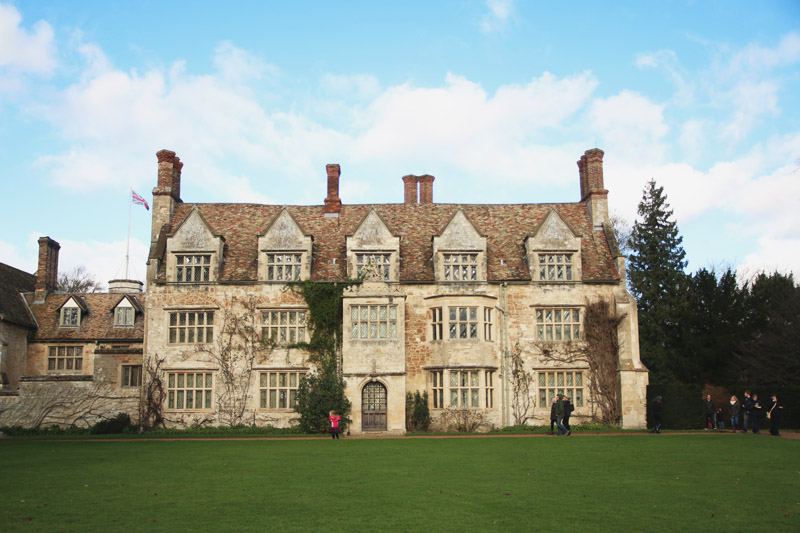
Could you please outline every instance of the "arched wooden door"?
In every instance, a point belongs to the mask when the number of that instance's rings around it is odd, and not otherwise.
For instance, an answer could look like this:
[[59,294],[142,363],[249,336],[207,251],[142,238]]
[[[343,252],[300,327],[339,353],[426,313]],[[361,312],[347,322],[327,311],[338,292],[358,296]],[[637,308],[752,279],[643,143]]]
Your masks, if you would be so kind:
[[386,388],[381,382],[370,382],[362,389],[362,431],[385,431],[387,428],[387,393]]

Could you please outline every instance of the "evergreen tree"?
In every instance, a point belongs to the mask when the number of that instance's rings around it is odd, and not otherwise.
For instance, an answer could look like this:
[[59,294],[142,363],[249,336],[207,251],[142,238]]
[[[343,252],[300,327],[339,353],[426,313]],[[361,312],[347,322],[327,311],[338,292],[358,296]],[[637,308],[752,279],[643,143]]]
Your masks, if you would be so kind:
[[758,275],[751,285],[747,301],[748,313],[746,320],[750,333],[744,341],[740,342],[734,360],[735,365],[731,381],[746,385],[795,386],[800,378],[800,287],[795,282],[792,275],[784,275],[776,272],[770,275],[762,274]]
[[631,241],[632,254],[630,255],[628,268],[630,288],[638,303],[640,347],[643,362],[647,365],[651,373],[651,382],[677,382],[679,370],[683,364],[680,346],[680,319],[685,308],[687,279],[684,270],[687,264],[681,238],[676,222],[672,220],[673,211],[669,207],[662,187],[658,187],[652,179],[647,185],[638,208],[639,220],[635,221]]
[[300,426],[305,433],[324,433],[330,428],[329,413],[331,409],[343,419],[340,427],[344,429],[349,421],[349,415],[352,406],[345,394],[345,384],[338,372],[336,362],[332,357],[321,361],[319,369],[306,375],[299,385],[295,407],[295,411],[300,414]]
[[747,289],[739,286],[735,272],[728,269],[719,277],[712,271],[701,269],[689,278],[687,295],[688,303],[681,325],[683,351],[688,357],[683,359],[683,365],[676,369],[677,377],[681,382],[703,384],[710,383],[721,385],[726,384],[734,366],[732,356],[736,348],[749,334],[752,329],[750,323],[746,320],[747,310]]

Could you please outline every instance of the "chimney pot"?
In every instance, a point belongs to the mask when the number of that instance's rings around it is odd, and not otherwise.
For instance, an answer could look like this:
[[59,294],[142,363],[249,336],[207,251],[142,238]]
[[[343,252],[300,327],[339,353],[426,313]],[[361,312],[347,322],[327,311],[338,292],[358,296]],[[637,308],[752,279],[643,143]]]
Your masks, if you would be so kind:
[[432,192],[433,181],[435,180],[435,176],[427,175],[427,174],[419,177],[420,189],[420,200],[419,200],[421,204],[429,204],[433,203]]
[[38,240],[39,246],[38,268],[36,273],[36,277],[34,299],[37,302],[44,302],[48,293],[56,290],[58,274],[58,263],[60,244],[49,237],[42,237]]
[[404,204],[416,204],[418,201],[418,186],[419,178],[414,175],[407,175],[402,177],[404,184]]
[[327,196],[324,201],[324,214],[329,215],[338,215],[341,210],[341,201],[339,195],[339,180],[341,171],[339,164],[326,164],[327,180]]

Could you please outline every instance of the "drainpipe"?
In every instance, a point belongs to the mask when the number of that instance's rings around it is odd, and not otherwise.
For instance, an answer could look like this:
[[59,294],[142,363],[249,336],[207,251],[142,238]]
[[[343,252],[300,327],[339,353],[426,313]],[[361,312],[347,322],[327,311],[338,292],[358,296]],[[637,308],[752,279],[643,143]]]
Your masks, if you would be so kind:
[[509,359],[510,358],[509,349],[508,316],[508,306],[507,283],[505,282],[500,284],[501,294],[500,302],[502,306],[498,308],[502,316],[500,337],[501,351],[501,359],[502,390],[503,397],[501,415],[501,421],[504,426],[510,426],[510,415],[511,381]]

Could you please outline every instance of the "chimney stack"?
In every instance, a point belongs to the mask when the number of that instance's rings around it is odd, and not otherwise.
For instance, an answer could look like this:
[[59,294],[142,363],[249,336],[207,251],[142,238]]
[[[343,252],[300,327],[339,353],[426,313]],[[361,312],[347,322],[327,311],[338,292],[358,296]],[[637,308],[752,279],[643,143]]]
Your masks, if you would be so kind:
[[404,204],[416,204],[418,201],[418,177],[414,175],[407,175],[402,177],[404,184]]
[[435,177],[427,174],[418,178],[420,185],[420,198],[419,200],[420,204],[429,204],[433,203],[432,194],[432,188]]
[[338,217],[341,210],[341,201],[339,197],[339,189],[340,165],[336,164],[326,164],[327,178],[327,196],[324,201],[324,216]]
[[608,192],[604,187],[603,166],[604,151],[595,148],[586,151],[578,162],[581,194],[581,201],[586,202],[595,228],[600,228],[605,223],[609,222],[607,198]]
[[38,240],[39,246],[38,268],[36,275],[34,300],[37,304],[45,301],[48,293],[56,290],[58,273],[58,262],[60,246],[58,242],[48,237],[42,237]]

